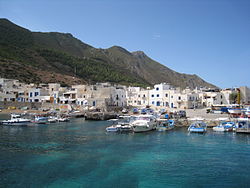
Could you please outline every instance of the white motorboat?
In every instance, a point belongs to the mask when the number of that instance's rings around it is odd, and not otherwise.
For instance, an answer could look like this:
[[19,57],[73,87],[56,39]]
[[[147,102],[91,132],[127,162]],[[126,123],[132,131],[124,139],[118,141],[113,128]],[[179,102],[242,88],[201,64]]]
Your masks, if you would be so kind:
[[31,123],[31,120],[29,119],[21,118],[21,116],[17,114],[11,114],[11,118],[10,120],[6,120],[2,121],[2,124],[5,125],[19,126],[23,126],[27,125]]
[[241,114],[243,109],[239,108],[229,108],[228,111],[230,114],[235,115],[240,115]]
[[133,130],[131,124],[132,120],[131,116],[119,116],[119,119],[112,119],[107,121],[112,121],[113,123],[114,124],[106,128],[106,131],[109,132],[129,132]]
[[116,132],[120,131],[120,126],[116,125],[113,125],[106,128],[107,133],[108,132]]
[[48,123],[48,117],[38,116],[36,116],[34,121],[31,122],[33,123],[40,124],[44,124]]
[[213,127],[213,131],[225,132],[232,131],[234,126],[235,126],[235,123],[233,122],[222,122],[217,126]]
[[189,126],[188,130],[191,134],[191,132],[196,133],[205,133],[206,131],[207,126],[206,123],[205,123],[202,121],[198,121],[196,122],[195,122]]
[[141,132],[145,132],[153,130],[157,129],[156,128],[156,124],[157,124],[155,116],[151,115],[138,115],[140,116],[135,116],[134,115],[135,119],[131,124],[132,127],[134,132],[137,133]]
[[58,121],[56,117],[51,116],[48,118],[48,122],[51,123],[56,123]]
[[57,118],[57,121],[60,122],[68,122],[69,120],[69,118],[64,117],[61,117]]

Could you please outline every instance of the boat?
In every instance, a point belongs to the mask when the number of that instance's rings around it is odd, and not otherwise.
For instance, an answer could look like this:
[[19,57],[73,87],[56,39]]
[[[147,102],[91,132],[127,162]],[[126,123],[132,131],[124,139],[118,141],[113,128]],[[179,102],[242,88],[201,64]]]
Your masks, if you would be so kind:
[[207,128],[206,122],[205,124],[203,121],[198,121],[196,122],[195,122],[189,126],[188,131],[192,133],[205,133]]
[[56,117],[51,116],[48,118],[48,122],[51,123],[56,123],[58,121]]
[[131,124],[134,120],[135,119],[131,116],[127,115],[125,116],[124,114],[123,116],[119,116],[118,118],[117,125],[120,129],[120,132],[128,132],[133,131],[133,129],[131,125]]
[[129,111],[125,108],[123,108],[122,111],[123,114],[127,114],[128,112]]
[[10,120],[6,120],[2,121],[3,126],[4,125],[19,126],[25,126],[31,123],[31,120],[30,119],[20,118],[22,117],[18,114],[11,114],[11,118]]
[[246,116],[246,117],[250,118],[250,107],[248,107],[243,110],[243,111]]
[[116,125],[113,125],[106,128],[107,133],[108,132],[119,132],[120,131],[120,127]]
[[133,114],[138,114],[139,113],[139,109],[137,108],[135,108],[132,110]]
[[248,133],[249,135],[250,131],[250,122],[249,118],[238,118],[235,128],[236,133]]
[[114,124],[106,128],[106,131],[109,132],[129,132],[133,131],[131,124],[132,120],[131,116],[119,116],[119,119],[111,119],[107,121],[112,121],[113,123]]
[[213,131],[225,132],[232,131],[234,126],[235,126],[235,123],[231,121],[229,122],[225,121],[223,122],[222,122],[218,125],[214,127],[213,126]]
[[164,119],[157,119],[157,125],[156,129],[159,131],[166,131],[170,130],[174,128],[174,124],[175,124],[174,120]]
[[240,115],[242,113],[242,109],[240,108],[229,108],[228,111],[230,114],[235,115]]
[[63,117],[58,117],[57,120],[59,122],[68,122],[69,120],[69,118]]
[[134,116],[135,119],[134,120],[131,124],[132,127],[134,132],[136,133],[143,132],[151,131],[156,129],[156,124],[157,124],[155,116],[151,115],[137,115],[139,116]]
[[231,115],[236,116],[240,115],[243,111],[244,109],[239,106],[241,105],[236,104],[234,105],[230,105],[232,106],[228,107],[228,111]]
[[44,124],[48,123],[48,117],[38,116],[36,116],[34,121],[32,121],[32,123],[39,124]]

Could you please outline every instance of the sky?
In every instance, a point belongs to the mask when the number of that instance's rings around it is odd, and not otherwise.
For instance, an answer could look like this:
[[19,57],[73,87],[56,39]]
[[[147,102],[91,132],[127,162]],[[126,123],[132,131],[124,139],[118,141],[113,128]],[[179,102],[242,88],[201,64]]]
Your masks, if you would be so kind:
[[97,48],[108,48],[115,45],[120,46],[130,51],[144,51],[149,57],[166,66],[180,73],[195,74],[207,81],[221,88],[228,88],[242,86],[250,86],[250,0],[125,0],[40,0],[0,0],[0,17],[8,19],[16,24],[26,28],[32,31],[72,33],[73,36],[90,45]]

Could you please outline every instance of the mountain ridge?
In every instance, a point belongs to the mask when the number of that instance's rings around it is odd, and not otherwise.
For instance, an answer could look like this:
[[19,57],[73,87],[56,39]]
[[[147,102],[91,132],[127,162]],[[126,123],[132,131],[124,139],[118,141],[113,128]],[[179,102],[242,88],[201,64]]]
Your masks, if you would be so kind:
[[[175,86],[183,88],[188,87],[192,88],[199,87],[217,87],[206,82],[196,75],[182,74],[175,71],[153,60],[141,51],[130,52],[124,48],[116,45],[106,49],[95,48],[90,45],[83,42],[76,38],[71,33],[47,32],[32,32],[13,23],[6,19],[0,19],[0,63],[1,77],[13,78],[28,82],[58,82],[66,85],[75,84],[86,83],[107,82],[146,87],[162,82],[167,82]],[[23,73],[16,69],[19,65],[32,74]],[[39,71],[44,73],[40,75]],[[64,76],[69,79],[63,79]]]

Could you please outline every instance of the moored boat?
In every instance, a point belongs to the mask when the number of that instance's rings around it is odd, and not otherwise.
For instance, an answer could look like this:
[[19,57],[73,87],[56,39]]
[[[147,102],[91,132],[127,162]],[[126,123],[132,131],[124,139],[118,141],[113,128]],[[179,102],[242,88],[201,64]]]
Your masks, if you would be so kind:
[[205,124],[203,121],[198,121],[196,122],[195,122],[189,126],[188,131],[192,133],[205,133],[207,128],[206,122]]
[[249,118],[238,118],[238,123],[237,121],[235,129],[236,133],[248,133],[249,135],[250,131],[250,122]]
[[156,120],[155,116],[151,115],[138,115],[140,116],[135,116],[135,119],[131,124],[132,127],[134,132],[136,133],[143,132],[151,131],[156,129]]
[[31,120],[30,119],[20,118],[22,117],[18,114],[11,114],[11,118],[10,120],[6,120],[2,121],[3,126],[4,125],[19,126],[25,126],[31,123]]
[[56,123],[57,122],[57,118],[52,116],[51,115],[48,119],[48,122],[51,123]]
[[69,118],[63,117],[58,117],[57,120],[59,122],[68,122],[69,120]]
[[106,130],[108,132],[116,132],[120,131],[120,126],[114,125],[107,127]]
[[36,116],[34,120],[33,122],[32,120],[32,123],[39,124],[44,124],[48,123],[48,117],[38,116]]
[[132,120],[131,116],[119,116],[119,119],[112,119],[107,121],[113,121],[113,125],[110,126],[106,128],[106,131],[109,132],[129,132],[133,130],[131,125],[130,125],[133,120]]
[[213,126],[213,131],[225,132],[232,131],[234,126],[235,126],[235,123],[233,122],[228,122],[224,121],[226,122],[222,122],[218,125],[214,127]]
[[156,129],[159,131],[165,131],[170,130],[174,128],[174,120],[164,119],[157,119],[157,125]]

